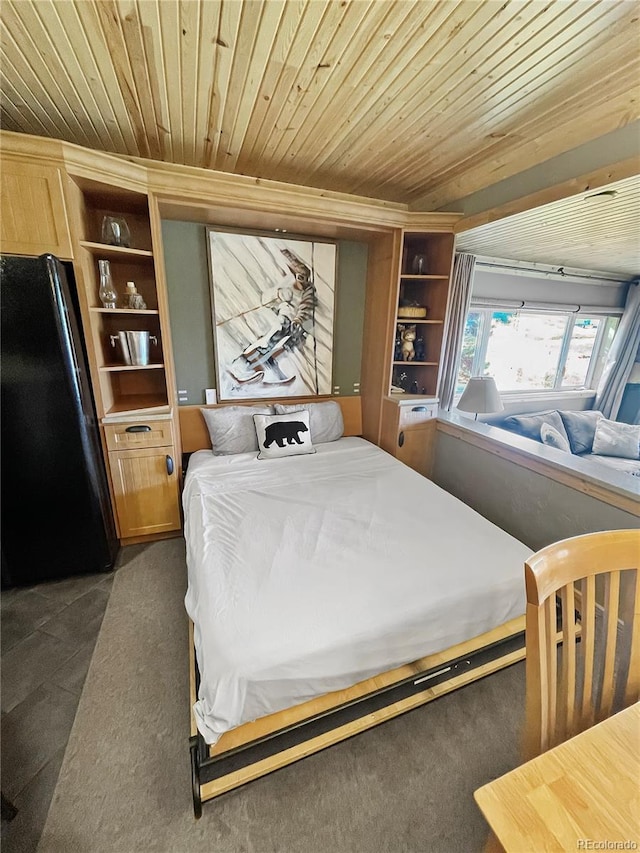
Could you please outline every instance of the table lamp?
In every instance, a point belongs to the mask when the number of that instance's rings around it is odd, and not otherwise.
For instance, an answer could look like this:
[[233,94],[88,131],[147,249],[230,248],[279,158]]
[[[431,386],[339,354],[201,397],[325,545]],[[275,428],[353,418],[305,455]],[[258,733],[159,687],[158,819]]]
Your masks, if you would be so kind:
[[474,412],[476,421],[479,413],[487,414],[503,411],[504,407],[502,402],[494,378],[489,376],[477,376],[470,378],[457,405],[458,409],[465,412]]

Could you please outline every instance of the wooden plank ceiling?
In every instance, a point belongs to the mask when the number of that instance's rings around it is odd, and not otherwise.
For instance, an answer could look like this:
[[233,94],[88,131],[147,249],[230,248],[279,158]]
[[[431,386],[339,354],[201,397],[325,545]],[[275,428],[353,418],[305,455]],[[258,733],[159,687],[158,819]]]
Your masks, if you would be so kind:
[[437,208],[637,119],[640,52],[637,2],[629,0],[335,0],[1,0],[2,50],[1,120],[5,129],[59,138],[93,148],[415,204],[426,210]]
[[561,200],[481,226],[459,234],[456,241],[457,249],[484,256],[512,259],[615,273],[631,278],[640,275],[640,176],[635,176],[606,186]]

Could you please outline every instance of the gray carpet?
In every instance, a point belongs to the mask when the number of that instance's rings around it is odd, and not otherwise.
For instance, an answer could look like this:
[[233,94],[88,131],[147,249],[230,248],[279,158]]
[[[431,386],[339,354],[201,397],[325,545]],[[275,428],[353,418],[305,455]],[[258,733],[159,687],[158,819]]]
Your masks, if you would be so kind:
[[327,853],[470,853],[481,850],[488,831],[472,797],[474,788],[518,765],[518,742],[524,704],[524,669],[521,663],[204,805],[203,819],[194,821],[190,797],[187,626],[182,600],[185,588],[184,550],[181,539],[150,544],[117,574],[39,848],[40,853],[128,853],[154,851],[161,853]]

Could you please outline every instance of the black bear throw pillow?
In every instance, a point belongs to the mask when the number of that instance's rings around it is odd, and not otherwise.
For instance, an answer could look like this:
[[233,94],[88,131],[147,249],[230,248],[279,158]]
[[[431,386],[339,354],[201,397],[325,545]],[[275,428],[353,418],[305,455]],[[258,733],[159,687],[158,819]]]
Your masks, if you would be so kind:
[[315,453],[315,449],[312,444],[309,426],[309,412],[305,410],[281,415],[267,415],[257,414],[253,416],[259,448],[258,459],[267,459],[288,456]]

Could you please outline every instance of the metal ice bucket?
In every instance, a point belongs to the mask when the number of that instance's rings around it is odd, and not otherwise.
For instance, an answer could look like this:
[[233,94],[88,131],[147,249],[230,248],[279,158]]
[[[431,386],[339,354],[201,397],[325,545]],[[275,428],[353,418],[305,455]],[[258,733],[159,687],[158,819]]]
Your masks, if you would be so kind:
[[147,331],[119,331],[117,335],[110,335],[111,346],[117,349],[119,347],[121,355],[125,364],[135,366],[144,366],[149,364],[149,355],[150,341],[157,345],[158,341],[156,336],[151,334]]

